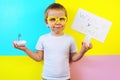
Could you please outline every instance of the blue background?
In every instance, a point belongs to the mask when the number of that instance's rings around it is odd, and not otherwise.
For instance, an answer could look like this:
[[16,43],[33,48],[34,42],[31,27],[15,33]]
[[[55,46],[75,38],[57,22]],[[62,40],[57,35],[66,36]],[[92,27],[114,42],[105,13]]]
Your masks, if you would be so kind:
[[0,0],[0,55],[27,55],[24,52],[16,49],[12,46],[12,42],[17,39],[19,32],[22,36],[21,39],[24,40],[28,41],[27,42],[26,46],[33,51],[37,51],[35,50],[35,46],[39,37],[44,34],[50,31],[48,27],[46,25],[44,21],[44,11],[48,5],[56,1],[52,0]]

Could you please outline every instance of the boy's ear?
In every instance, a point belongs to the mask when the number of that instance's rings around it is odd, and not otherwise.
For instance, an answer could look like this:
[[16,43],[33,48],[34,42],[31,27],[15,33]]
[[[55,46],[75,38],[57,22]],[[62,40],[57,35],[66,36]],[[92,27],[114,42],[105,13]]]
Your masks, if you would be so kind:
[[46,23],[47,24],[48,24],[47,20]]
[[48,26],[48,22],[46,22],[47,27]]
[[48,21],[45,21],[46,24],[48,24]]
[[50,26],[48,24],[45,25]]
[[49,28],[48,22],[46,22],[46,24]]

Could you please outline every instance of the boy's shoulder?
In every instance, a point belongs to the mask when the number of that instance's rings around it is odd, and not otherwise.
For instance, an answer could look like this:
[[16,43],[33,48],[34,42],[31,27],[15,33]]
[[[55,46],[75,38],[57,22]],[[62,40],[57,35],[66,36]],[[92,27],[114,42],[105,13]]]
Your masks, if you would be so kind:
[[65,34],[66,37],[73,39],[73,36],[69,35],[70,34]]
[[43,37],[50,36],[50,33],[47,33],[42,35],[39,37]]
[[43,40],[47,38],[48,38],[49,34],[50,33],[48,33],[41,35],[39,38],[39,40]]

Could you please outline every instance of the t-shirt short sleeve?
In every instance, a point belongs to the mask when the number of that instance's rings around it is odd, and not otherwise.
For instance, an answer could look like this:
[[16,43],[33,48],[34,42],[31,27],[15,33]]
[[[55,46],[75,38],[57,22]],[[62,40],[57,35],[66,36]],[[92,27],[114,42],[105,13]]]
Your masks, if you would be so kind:
[[43,45],[43,41],[42,37],[40,37],[36,45],[36,50],[43,50],[44,49]]
[[71,39],[70,48],[70,53],[78,52],[77,51],[77,49],[75,41],[72,37]]

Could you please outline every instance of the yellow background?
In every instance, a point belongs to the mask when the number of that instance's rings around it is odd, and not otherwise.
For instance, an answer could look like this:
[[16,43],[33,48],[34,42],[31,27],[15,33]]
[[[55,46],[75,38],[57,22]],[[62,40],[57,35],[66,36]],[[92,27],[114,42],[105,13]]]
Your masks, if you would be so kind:
[[[86,55],[119,55],[120,53],[120,46],[119,48],[120,42],[120,37],[119,39],[120,32],[119,28],[120,29],[119,25],[120,21],[120,10],[119,5],[120,7],[120,1],[118,0],[59,0],[55,1],[58,2],[62,4],[67,8],[68,14],[68,18],[69,18],[65,32],[71,35],[75,38],[77,45],[77,46],[80,51],[81,43],[84,39],[85,36],[82,34],[71,29],[71,26],[74,18],[78,9],[78,8],[82,8],[99,16],[109,20],[112,22],[112,25],[107,37],[104,43],[99,42],[93,39],[92,38],[93,49],[87,52]],[[40,80],[42,70],[43,62],[36,62],[28,57],[29,56],[0,56],[0,80]]]
[[43,67],[43,61],[41,62],[37,62],[33,60],[27,56],[0,56],[0,80],[40,80]]
[[78,10],[78,8],[81,8],[86,10],[90,12],[106,19],[112,22],[112,25],[104,43],[99,42],[94,39],[92,39],[93,49],[89,51],[86,55],[109,55],[120,54],[120,46],[119,48],[120,42],[120,37],[119,39],[120,33],[120,25],[119,27],[120,19],[119,21],[120,17],[120,1],[116,0],[57,0],[56,2],[60,3],[64,5],[68,12],[68,18],[69,20],[67,26],[65,30],[66,33],[71,34],[75,39],[79,50],[81,46],[81,43],[84,39],[85,35],[82,34],[76,31],[71,29],[71,26],[75,16]]

